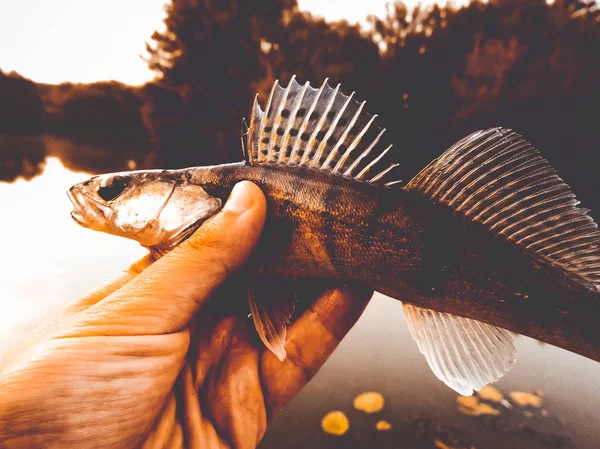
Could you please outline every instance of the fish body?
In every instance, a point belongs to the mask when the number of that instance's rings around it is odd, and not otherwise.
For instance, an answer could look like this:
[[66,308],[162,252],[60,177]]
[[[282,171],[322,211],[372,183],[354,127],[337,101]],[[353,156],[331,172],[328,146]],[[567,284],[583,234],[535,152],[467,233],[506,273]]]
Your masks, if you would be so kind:
[[515,362],[515,347],[507,328],[600,361],[600,234],[595,223],[579,205],[569,188],[531,145],[509,130],[493,129],[472,134],[451,147],[404,186],[396,177],[396,164],[385,159],[390,147],[383,146],[382,131],[372,125],[375,117],[364,112],[362,104],[323,83],[320,90],[291,81],[286,89],[275,84],[264,111],[255,102],[244,148],[244,162],[178,170],[155,170],[101,175],[73,187],[69,194],[75,206],[73,216],[80,225],[138,240],[160,256],[174,247],[221,207],[236,183],[246,179],[259,185],[268,200],[268,218],[254,258],[255,282],[249,285],[249,307],[256,328],[265,345],[281,359],[285,357],[284,341],[294,304],[293,295],[269,293],[270,279],[289,280],[291,292],[295,282],[322,279],[361,284],[402,301],[411,334],[437,377],[461,394],[469,394],[502,376]]
[[264,233],[265,244],[258,247],[262,274],[279,277],[329,279],[360,283],[391,297],[426,308],[475,319],[541,340],[600,361],[600,294],[592,283],[584,283],[553,265],[539,261],[442,206],[401,188],[390,189],[341,177],[332,177],[322,172],[301,167],[254,167],[241,162],[213,167],[188,168],[190,182],[201,184],[211,196],[226,199],[234,185],[241,180],[250,180],[259,186],[267,197],[269,216]]

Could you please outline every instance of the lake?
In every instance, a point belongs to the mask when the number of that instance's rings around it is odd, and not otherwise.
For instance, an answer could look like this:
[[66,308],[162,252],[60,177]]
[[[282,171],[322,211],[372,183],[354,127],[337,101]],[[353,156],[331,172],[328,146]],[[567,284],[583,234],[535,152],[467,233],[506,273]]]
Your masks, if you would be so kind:
[[[475,447],[479,449],[536,448],[598,448],[600,439],[600,364],[580,356],[521,336],[517,338],[518,355],[516,366],[495,385],[507,399],[509,392],[540,390],[544,396],[541,407],[522,407],[507,401],[491,405],[501,413],[497,416],[469,416],[458,411],[456,394],[435,378],[410,336],[398,301],[377,294],[357,324],[319,373],[271,424],[261,445],[261,449],[290,448],[437,448],[442,449]],[[18,180],[13,183],[0,183],[4,264],[0,274],[0,355],[44,317],[118,273],[123,268],[146,253],[137,243],[116,237],[87,230],[75,224],[70,217],[71,205],[65,193],[72,184],[87,178],[90,174],[67,170],[57,158],[47,158],[44,172],[30,181]],[[343,436],[330,435],[321,430],[321,418],[331,410],[342,410],[350,419],[350,430]],[[379,412],[368,415],[353,408],[353,397],[365,391],[379,391],[385,398],[385,407]],[[378,431],[374,424],[380,420],[389,421],[391,430]]]

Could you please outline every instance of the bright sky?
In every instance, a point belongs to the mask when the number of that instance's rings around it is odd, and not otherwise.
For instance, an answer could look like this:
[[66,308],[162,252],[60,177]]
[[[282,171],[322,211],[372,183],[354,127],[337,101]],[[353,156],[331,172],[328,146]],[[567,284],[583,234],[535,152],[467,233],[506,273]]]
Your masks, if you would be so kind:
[[57,83],[65,81],[87,82],[114,79],[131,84],[141,84],[152,78],[152,74],[139,56],[145,52],[145,42],[156,28],[162,28],[163,8],[165,0],[104,0],[100,2],[89,0],[15,0],[0,2],[0,69],[7,71],[14,70],[38,82]]
[[[80,82],[90,82],[113,79],[129,84],[138,85],[152,79],[153,75],[139,56],[145,53],[145,44],[155,29],[162,29],[163,9],[166,0],[104,0],[100,2],[89,0],[16,0],[0,2],[0,67],[4,71],[16,71],[37,82],[58,83],[65,81]],[[352,22],[360,21],[368,14],[384,15],[386,0],[299,0],[299,7],[332,20],[344,18]],[[415,5],[419,0],[404,0],[408,5]],[[428,5],[435,0],[423,0]]]

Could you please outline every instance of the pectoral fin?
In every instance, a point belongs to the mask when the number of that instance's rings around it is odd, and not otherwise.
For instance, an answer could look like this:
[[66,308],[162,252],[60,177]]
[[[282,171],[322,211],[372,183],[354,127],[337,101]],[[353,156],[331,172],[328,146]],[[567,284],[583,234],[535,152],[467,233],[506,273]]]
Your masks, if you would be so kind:
[[502,377],[514,365],[516,351],[512,336],[503,329],[474,320],[407,304],[403,304],[405,314],[410,332],[435,375],[449,387],[461,394],[467,396]]
[[250,311],[256,330],[260,338],[267,348],[283,361],[287,355],[284,347],[287,330],[295,310],[296,300],[295,289],[289,283],[279,282],[272,280],[263,279],[262,282],[249,285],[248,290],[248,295]]

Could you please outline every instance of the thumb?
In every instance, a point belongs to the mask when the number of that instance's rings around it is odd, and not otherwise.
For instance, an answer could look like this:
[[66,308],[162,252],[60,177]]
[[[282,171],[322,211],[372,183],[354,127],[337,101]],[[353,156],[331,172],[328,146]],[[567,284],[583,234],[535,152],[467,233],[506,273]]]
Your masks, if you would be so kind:
[[236,185],[223,209],[205,223],[188,239],[149,267],[126,285],[85,311],[78,317],[74,332],[77,336],[88,335],[130,335],[165,334],[180,330],[186,326],[200,308],[230,274],[246,262],[258,240],[266,218],[266,200],[260,189],[253,183],[244,180]]

